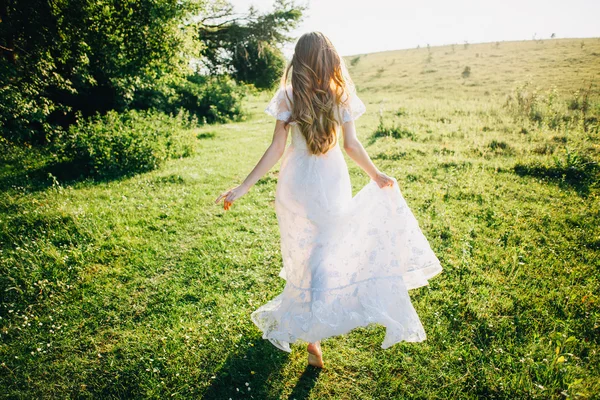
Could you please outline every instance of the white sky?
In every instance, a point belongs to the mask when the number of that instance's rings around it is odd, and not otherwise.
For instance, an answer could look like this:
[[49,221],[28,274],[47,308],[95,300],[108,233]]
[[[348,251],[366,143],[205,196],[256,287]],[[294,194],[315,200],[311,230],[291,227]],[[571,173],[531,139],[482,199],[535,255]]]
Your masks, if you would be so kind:
[[[600,37],[600,0],[421,0],[296,0],[296,4],[309,4],[304,21],[292,35],[297,37],[307,31],[321,31],[329,37],[341,55],[349,55],[426,46],[429,42],[431,46],[455,43],[461,44],[467,41],[471,43],[516,40],[529,40],[534,37],[545,39],[555,32],[557,38],[576,37]],[[268,11],[272,6],[274,0],[230,0],[238,12],[245,12],[251,4],[261,11]],[[288,56],[293,52],[293,44],[285,48]]]

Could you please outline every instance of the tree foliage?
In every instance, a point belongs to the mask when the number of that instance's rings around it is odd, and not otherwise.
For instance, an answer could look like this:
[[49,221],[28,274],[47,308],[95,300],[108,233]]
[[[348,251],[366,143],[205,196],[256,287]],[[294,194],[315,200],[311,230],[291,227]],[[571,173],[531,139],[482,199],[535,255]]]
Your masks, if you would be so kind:
[[[260,14],[252,10],[245,16],[229,18],[233,13],[231,5],[223,1],[189,0],[4,0],[0,5],[0,127],[2,136],[14,140],[45,142],[55,130],[63,130],[77,121],[79,115],[86,117],[111,110],[122,111],[132,108],[156,108],[161,111],[176,112],[178,108],[197,107],[188,110],[191,114],[209,121],[219,121],[239,113],[239,104],[231,105],[240,98],[240,88],[225,78],[193,77],[198,74],[190,66],[190,59],[199,58],[212,74],[228,74],[236,80],[265,88],[284,63],[279,46],[289,38],[285,34],[301,14],[301,10],[290,3],[279,2],[272,13]],[[209,38],[198,33],[209,29],[213,33]],[[225,32],[229,40],[214,39]],[[247,40],[232,45],[242,34]],[[229,99],[214,99],[216,93]]]
[[282,0],[275,2],[274,12],[261,14],[252,8],[247,16],[236,16],[231,7],[226,7],[218,14],[202,20],[199,26],[199,38],[204,46],[201,53],[209,69],[214,73],[224,70],[240,81],[253,84],[259,88],[271,88],[281,75],[286,64],[279,45],[292,39],[287,35],[300,22],[304,8],[297,6],[293,3]]

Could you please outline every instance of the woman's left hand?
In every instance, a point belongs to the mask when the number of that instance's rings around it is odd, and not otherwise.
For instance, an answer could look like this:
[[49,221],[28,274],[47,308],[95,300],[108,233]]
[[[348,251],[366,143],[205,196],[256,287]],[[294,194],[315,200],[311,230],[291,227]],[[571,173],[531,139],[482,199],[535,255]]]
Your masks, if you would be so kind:
[[219,203],[222,200],[224,200],[224,209],[229,210],[233,202],[241,197],[248,192],[248,188],[243,185],[239,185],[235,187],[224,192],[216,199],[215,203]]
[[395,185],[394,184],[395,180],[389,176],[381,172],[378,172],[376,176],[376,177],[372,179],[377,183],[380,188],[382,188]]

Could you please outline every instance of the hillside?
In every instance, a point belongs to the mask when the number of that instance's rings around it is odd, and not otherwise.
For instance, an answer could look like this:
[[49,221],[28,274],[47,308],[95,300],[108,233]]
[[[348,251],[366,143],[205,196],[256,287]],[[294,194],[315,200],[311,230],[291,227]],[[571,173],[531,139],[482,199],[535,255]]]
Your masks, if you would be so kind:
[[[517,84],[527,81],[543,89],[548,89],[554,86],[560,91],[568,92],[591,83],[597,83],[600,78],[600,39],[559,39],[513,42],[504,42],[434,47],[384,52],[346,57],[347,63],[360,90],[391,93],[402,93],[418,98],[425,96],[437,99],[467,99],[477,97],[501,97],[510,93]],[[469,78],[463,78],[462,73],[465,67],[470,67],[471,72]],[[594,93],[600,92],[597,84]]]

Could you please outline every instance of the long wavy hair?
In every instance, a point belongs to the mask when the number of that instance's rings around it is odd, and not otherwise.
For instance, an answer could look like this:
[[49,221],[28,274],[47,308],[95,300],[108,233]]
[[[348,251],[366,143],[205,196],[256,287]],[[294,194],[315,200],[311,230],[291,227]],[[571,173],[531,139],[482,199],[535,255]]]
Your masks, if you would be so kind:
[[340,108],[349,98],[349,90],[353,85],[344,63],[330,40],[323,34],[319,32],[310,32],[301,36],[296,44],[293,57],[286,69],[281,81],[282,87],[286,86],[291,70],[291,84],[293,91],[292,112],[289,122],[296,122],[306,140],[307,145],[310,152],[317,155],[324,154],[337,143],[337,128],[340,124]]

